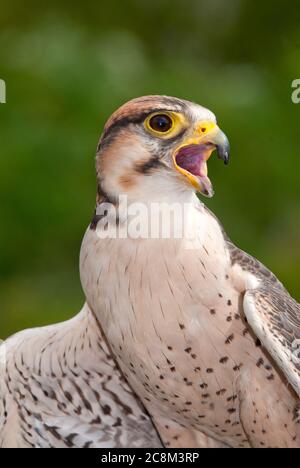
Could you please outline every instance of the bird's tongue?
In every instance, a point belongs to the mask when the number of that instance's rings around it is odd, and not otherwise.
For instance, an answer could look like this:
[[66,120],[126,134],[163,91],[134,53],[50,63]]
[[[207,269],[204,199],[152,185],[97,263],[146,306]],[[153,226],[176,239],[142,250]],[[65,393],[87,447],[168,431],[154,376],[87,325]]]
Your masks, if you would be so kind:
[[176,157],[177,165],[186,170],[194,175],[199,176],[208,175],[205,174],[206,168],[205,169],[206,163],[205,155],[203,149],[201,152],[201,145],[190,145],[184,147],[180,149]]
[[213,148],[209,145],[197,145],[193,144],[184,147],[179,150],[176,156],[176,162],[179,167],[192,174],[200,179],[202,188],[201,192],[205,195],[209,197],[213,195],[213,190],[212,185],[210,180],[207,176],[208,172],[207,167],[207,162],[212,152]]

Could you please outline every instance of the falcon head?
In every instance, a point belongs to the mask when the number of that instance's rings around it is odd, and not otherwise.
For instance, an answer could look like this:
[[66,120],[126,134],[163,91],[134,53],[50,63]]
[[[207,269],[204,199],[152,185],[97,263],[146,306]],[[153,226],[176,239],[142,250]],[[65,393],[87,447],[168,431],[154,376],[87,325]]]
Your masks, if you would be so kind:
[[135,99],[125,104],[112,115],[105,126],[97,151],[97,172],[99,191],[110,197],[115,197],[124,193],[130,197],[136,199],[143,197],[166,195],[173,191],[197,191],[208,197],[213,196],[213,190],[211,182],[208,177],[207,162],[214,150],[223,161],[227,164],[229,160],[229,143],[227,138],[217,125],[215,116],[211,111],[197,104],[176,98],[164,96],[148,96]]

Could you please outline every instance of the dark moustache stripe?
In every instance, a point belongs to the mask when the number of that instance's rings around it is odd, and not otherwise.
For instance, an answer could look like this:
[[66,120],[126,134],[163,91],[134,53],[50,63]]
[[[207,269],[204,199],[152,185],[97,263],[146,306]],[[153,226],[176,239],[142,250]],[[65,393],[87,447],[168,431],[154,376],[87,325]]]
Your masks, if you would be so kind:
[[139,173],[143,174],[147,174],[153,170],[154,169],[164,166],[164,164],[156,157],[150,158],[147,162],[141,163],[136,164],[136,171]]

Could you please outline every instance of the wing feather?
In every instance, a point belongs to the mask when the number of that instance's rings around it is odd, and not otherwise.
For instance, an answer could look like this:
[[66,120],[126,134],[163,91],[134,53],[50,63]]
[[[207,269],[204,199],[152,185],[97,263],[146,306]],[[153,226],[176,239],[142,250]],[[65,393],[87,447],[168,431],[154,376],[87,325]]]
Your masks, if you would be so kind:
[[277,363],[292,386],[300,398],[300,306],[289,294],[282,284],[273,273],[257,260],[241,250],[237,248],[229,241],[227,242],[233,264],[238,264],[245,273],[254,276],[257,280],[257,288],[246,290],[243,303],[244,307],[244,312],[250,326],[266,349]]
[[300,398],[300,306],[296,301],[283,291],[266,284],[254,290],[247,291],[244,297],[244,311],[249,324],[266,349],[275,360]]

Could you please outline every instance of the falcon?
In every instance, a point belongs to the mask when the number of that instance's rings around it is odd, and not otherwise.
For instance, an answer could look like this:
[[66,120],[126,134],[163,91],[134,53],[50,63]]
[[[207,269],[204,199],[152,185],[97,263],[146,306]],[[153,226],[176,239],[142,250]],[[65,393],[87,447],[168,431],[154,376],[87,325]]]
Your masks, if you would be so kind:
[[[96,162],[98,189],[96,212],[83,240],[80,259],[81,279],[88,305],[99,322],[121,370],[133,390],[147,409],[166,447],[197,447],[222,445],[237,448],[277,447],[290,448],[300,446],[299,407],[300,387],[300,306],[271,272],[257,260],[233,245],[218,220],[197,197],[197,192],[208,197],[213,195],[212,183],[208,177],[207,162],[214,150],[226,164],[229,159],[229,142],[218,126],[214,114],[202,106],[181,99],[164,96],[148,96],[132,100],[117,110],[107,122],[98,147]],[[176,208],[168,236],[133,235],[128,226],[134,222],[138,206],[142,206],[138,223],[142,229],[149,223],[156,228],[161,217],[165,226],[165,207],[176,202]],[[182,236],[175,235],[175,222],[185,219],[187,227]],[[150,220],[148,215],[153,204],[157,209]],[[121,201],[126,196],[126,205]]]

